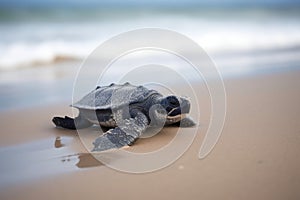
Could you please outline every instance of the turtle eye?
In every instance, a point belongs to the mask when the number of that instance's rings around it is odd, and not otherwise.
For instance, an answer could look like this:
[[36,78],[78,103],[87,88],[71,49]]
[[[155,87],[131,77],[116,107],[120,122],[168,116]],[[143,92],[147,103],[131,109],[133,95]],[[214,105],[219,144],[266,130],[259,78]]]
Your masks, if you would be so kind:
[[172,107],[176,107],[179,106],[179,102],[177,98],[174,96],[171,96],[167,97],[167,99],[169,103]]

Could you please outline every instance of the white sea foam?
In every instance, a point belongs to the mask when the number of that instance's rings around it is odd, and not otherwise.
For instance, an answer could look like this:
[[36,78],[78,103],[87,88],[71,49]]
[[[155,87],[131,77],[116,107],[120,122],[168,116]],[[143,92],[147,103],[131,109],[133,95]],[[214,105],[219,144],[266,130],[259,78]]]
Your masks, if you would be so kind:
[[24,42],[16,43],[11,44],[5,47],[2,47],[0,51],[1,52],[0,61],[0,69],[5,70],[24,67],[33,66],[37,64],[50,64],[54,62],[62,60],[75,59],[81,59],[88,55],[88,54],[94,46],[87,42],[77,43],[66,42],[59,40],[55,41],[45,41],[38,43],[28,43]]

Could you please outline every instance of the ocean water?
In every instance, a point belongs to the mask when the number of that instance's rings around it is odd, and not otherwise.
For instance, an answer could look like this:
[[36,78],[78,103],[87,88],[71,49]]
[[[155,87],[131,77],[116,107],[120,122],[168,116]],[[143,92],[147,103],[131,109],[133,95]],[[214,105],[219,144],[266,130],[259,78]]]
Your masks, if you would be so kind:
[[18,8],[0,9],[0,67],[1,71],[52,63],[58,61],[72,59],[83,59],[94,49],[104,41],[117,34],[130,30],[147,27],[165,28],[176,31],[187,36],[199,44],[210,56],[223,56],[240,55],[239,59],[248,55],[262,55],[264,60],[268,56],[277,58],[281,61],[285,59],[298,61],[300,41],[300,9],[296,7],[278,8],[259,7],[241,8],[237,7],[229,8],[177,8],[172,9],[128,8],[124,9],[118,8],[76,8],[72,9],[62,8]]
[[172,30],[185,35],[199,44],[212,59],[224,77],[246,74],[250,74],[262,71],[278,69],[300,68],[300,7],[291,5],[285,6],[196,6],[155,7],[147,6],[129,6],[124,7],[112,6],[67,7],[63,6],[16,6],[0,7],[0,110],[7,110],[20,107],[37,105],[57,101],[64,99],[70,102],[74,77],[81,63],[98,45],[112,37],[126,31],[142,28],[152,27]]

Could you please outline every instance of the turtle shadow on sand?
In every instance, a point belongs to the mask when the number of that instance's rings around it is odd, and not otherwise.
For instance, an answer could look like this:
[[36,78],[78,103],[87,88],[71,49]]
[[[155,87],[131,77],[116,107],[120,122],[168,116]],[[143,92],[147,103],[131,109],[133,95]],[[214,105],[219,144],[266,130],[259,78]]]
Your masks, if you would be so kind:
[[102,163],[93,156],[92,154],[88,153],[80,153],[78,156],[79,161],[78,162],[76,165],[78,168],[84,168],[97,167],[105,165]]
[[87,168],[103,166],[104,164],[97,159],[90,153],[76,153],[78,154],[67,155],[69,156],[64,156],[61,158],[61,162],[65,163],[66,162],[70,162],[70,161],[75,159],[79,161],[76,164],[77,167],[80,168]]

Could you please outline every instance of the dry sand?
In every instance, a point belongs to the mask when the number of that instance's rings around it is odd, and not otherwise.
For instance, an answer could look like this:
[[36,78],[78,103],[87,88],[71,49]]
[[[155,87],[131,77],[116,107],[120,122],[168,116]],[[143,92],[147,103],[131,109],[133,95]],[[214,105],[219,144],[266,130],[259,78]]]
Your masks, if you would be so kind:
[[[202,109],[202,117],[199,123],[200,128],[194,142],[185,154],[173,164],[161,170],[150,173],[140,174],[132,174],[120,172],[109,168],[96,160],[88,154],[78,137],[76,131],[58,129],[54,128],[51,122],[52,116],[59,114],[63,115],[71,112],[66,103],[44,107],[7,112],[0,115],[1,132],[0,149],[0,199],[131,199],[296,199],[300,199],[300,122],[300,89],[300,71],[293,71],[230,79],[225,81],[227,96],[227,116],[223,132],[219,141],[211,153],[205,158],[199,161],[198,153],[209,123],[210,108]],[[156,149],[170,141],[176,132],[177,127],[164,128],[163,132],[149,139],[140,139],[133,148],[134,151],[144,151]],[[203,98],[203,105],[207,105],[209,99]],[[194,129],[186,129],[187,134]]]

